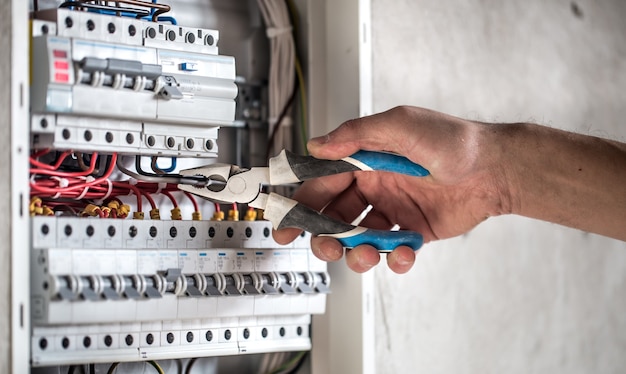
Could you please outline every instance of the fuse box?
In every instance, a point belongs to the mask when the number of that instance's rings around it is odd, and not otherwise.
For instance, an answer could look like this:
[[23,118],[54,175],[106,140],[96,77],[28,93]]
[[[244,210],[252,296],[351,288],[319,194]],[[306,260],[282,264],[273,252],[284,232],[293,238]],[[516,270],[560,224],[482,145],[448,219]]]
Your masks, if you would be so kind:
[[[285,246],[272,240],[270,223],[261,219],[237,220],[238,212],[246,207],[231,206],[231,220],[220,217],[220,205],[199,201],[177,190],[167,178],[182,167],[223,160],[237,163],[249,159],[250,139],[243,140],[238,129],[256,130],[254,144],[266,142],[267,132],[258,131],[266,120],[264,85],[251,71],[249,59],[268,60],[268,56],[243,55],[244,74],[238,73],[238,56],[220,54],[220,40],[232,30],[180,25],[171,17],[161,20],[147,1],[148,17],[135,8],[112,10],[118,2],[57,2],[34,13],[32,22],[30,103],[31,189],[30,252],[31,306],[31,366],[38,368],[70,368],[85,365],[311,350],[311,315],[324,313],[331,281],[325,264],[310,254],[308,234]],[[202,10],[201,5],[181,4],[181,11],[176,14],[177,1],[172,1],[172,13],[185,20],[185,12]],[[129,177],[124,171],[133,160],[137,171]],[[171,219],[161,219],[159,212],[171,209]],[[151,214],[144,214],[142,204],[148,201]],[[171,160],[169,168],[158,167],[167,158]],[[150,159],[151,172],[140,169]]]

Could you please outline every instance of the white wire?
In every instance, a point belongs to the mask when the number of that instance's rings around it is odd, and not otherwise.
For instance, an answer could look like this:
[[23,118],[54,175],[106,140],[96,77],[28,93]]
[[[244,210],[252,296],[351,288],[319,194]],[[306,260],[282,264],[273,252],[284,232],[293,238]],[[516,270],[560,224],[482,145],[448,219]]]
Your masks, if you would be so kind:
[[[257,0],[262,15],[267,29],[267,34],[270,39],[270,49],[269,94],[269,135],[273,132],[280,113],[289,100],[295,84],[295,47],[288,7],[284,0]],[[292,121],[290,116],[286,115],[277,131],[273,146],[274,150],[291,149],[292,145],[291,127]]]

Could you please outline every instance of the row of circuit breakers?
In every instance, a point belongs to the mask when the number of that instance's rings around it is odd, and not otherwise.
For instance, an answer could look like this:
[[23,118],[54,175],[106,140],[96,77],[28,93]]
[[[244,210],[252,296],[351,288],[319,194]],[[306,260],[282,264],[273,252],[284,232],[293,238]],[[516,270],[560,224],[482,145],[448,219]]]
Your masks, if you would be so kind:
[[[324,313],[330,281],[325,264],[311,254],[307,235],[285,246],[273,241],[269,221],[184,221],[85,218],[58,216],[32,216],[31,288],[32,332],[31,350],[33,366],[164,359],[303,350],[309,350],[311,314]],[[218,31],[186,27],[65,9],[39,11],[32,25],[31,139],[33,148],[150,156],[187,157],[217,157],[218,127],[233,124],[237,91],[234,58],[217,54]]]

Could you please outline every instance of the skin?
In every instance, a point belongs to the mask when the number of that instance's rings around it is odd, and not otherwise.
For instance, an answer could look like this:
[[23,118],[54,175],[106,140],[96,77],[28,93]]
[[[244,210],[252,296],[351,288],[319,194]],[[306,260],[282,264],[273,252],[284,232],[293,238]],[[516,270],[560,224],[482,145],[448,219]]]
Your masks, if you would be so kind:
[[[416,107],[403,106],[378,114],[346,122],[327,135],[309,140],[308,149],[313,157],[335,160],[348,156],[359,150],[384,151],[400,154],[428,169],[432,175],[421,178],[385,172],[354,172],[320,178],[304,182],[293,197],[300,202],[333,217],[349,222],[356,218],[369,203],[374,207],[360,225],[377,229],[389,229],[396,224],[402,229],[420,232],[426,242],[453,237],[467,232],[487,218],[507,214],[515,214],[543,220],[626,241],[626,144],[527,123],[507,124],[489,124],[471,121]],[[346,251],[346,263],[355,272],[365,272],[379,263],[380,256],[376,249],[368,245],[362,245]],[[312,250],[321,260],[336,261],[342,258],[344,251],[340,243],[330,237],[314,237],[311,241]],[[388,265],[396,273],[406,273],[415,263],[415,253],[409,247],[399,247],[386,256]],[[288,243],[300,233],[294,229],[274,231],[274,238],[280,243]]]

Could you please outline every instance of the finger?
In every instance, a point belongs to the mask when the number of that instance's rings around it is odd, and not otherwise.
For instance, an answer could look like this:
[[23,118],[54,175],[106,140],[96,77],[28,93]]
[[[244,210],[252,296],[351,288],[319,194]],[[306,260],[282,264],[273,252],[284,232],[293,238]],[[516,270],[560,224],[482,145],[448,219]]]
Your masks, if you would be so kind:
[[[336,129],[324,136],[311,139],[307,145],[309,152],[315,157],[327,159],[338,159],[349,156],[361,149],[372,150],[385,150],[399,153],[406,148],[407,135],[402,129],[407,124],[399,114],[400,109],[396,108],[389,111],[351,120],[343,123]],[[390,125],[394,129],[389,129]]]
[[352,249],[346,251],[346,262],[349,268],[358,273],[362,273],[367,271],[378,264],[380,260],[380,255],[378,251],[372,246],[366,244],[357,246]]
[[293,199],[311,208],[319,211],[337,196],[352,184],[354,177],[353,173],[342,173],[318,178],[304,182],[293,195]]
[[403,274],[409,271],[412,267],[415,261],[416,256],[416,252],[409,247],[405,246],[400,246],[395,249],[387,255],[387,262],[390,269],[396,273]]
[[341,259],[343,255],[344,250],[342,245],[336,240],[330,237],[320,236],[318,237],[312,237],[311,242],[311,248],[315,256],[324,261],[332,262]]
[[359,226],[380,230],[390,230],[394,225],[388,217],[389,213],[385,213],[380,211],[373,207],[359,224]]
[[323,213],[328,216],[344,222],[350,223],[358,217],[367,207],[369,205],[367,201],[359,191],[356,185],[353,184],[340,194],[331,202],[325,207]]
[[302,230],[294,228],[285,228],[287,229],[276,230],[272,230],[272,235],[274,240],[278,243],[282,245],[287,244],[291,242],[302,233]]

